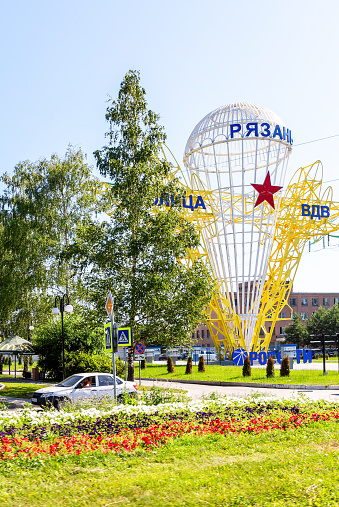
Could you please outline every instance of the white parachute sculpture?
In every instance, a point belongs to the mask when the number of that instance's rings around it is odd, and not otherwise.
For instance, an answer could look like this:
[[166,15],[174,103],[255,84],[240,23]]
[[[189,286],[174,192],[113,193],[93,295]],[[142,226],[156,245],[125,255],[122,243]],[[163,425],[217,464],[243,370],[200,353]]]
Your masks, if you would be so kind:
[[[257,190],[270,179],[270,183],[275,187],[283,187],[292,142],[291,133],[276,114],[265,107],[249,103],[234,103],[216,109],[203,118],[193,130],[187,142],[184,155],[184,163],[189,173],[191,186],[196,191],[207,190],[212,192],[211,196],[217,207],[215,230],[216,234],[210,235],[207,227],[202,233],[214,275],[222,291],[230,301],[232,309],[240,316],[242,330],[247,350],[249,350],[260,308],[260,302],[272,245],[281,191],[274,190],[274,208],[261,200],[261,204],[257,205],[258,194]],[[267,205],[271,209],[267,213]]]

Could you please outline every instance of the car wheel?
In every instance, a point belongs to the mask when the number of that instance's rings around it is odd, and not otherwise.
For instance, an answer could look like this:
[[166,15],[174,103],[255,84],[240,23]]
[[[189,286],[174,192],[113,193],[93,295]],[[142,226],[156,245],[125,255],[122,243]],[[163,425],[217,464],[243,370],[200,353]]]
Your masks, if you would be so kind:
[[53,400],[53,405],[56,410],[60,411],[65,403],[71,401],[67,398],[57,398]]

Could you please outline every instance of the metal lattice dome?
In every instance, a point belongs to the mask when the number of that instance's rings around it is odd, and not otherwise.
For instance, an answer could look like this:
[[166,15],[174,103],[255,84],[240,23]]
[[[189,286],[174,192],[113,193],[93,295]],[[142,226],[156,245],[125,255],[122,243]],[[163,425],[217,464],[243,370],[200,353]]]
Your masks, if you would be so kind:
[[278,125],[284,126],[283,122],[279,116],[267,107],[252,103],[242,102],[238,102],[219,107],[205,116],[195,127],[190,135],[186,145],[184,159],[199,146],[206,146],[212,143],[222,140],[229,140],[230,136],[229,126],[234,123],[245,124],[252,121],[263,122],[268,122],[271,126]]

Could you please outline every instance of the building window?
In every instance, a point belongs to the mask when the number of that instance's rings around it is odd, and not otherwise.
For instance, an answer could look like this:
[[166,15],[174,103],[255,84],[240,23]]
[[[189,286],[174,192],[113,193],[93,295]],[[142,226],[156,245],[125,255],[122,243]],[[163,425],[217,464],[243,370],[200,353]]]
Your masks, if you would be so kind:
[[197,330],[196,335],[197,339],[200,339],[200,332],[198,331]]
[[207,338],[210,338],[210,332],[211,331],[207,330]]
[[207,345],[208,348],[211,348],[212,346],[209,342]]
[[234,299],[235,306],[237,306],[238,302],[237,304],[237,298]]
[[205,331],[203,330],[202,329],[201,334],[202,339],[204,339],[205,335]]
[[301,305],[304,306],[308,306],[308,298],[301,298]]
[[330,302],[329,304],[329,298],[323,298],[323,306],[329,306]]
[[308,318],[308,312],[300,312],[300,316],[302,319],[303,320],[304,320]]
[[202,344],[201,347],[205,347],[205,344]]
[[192,333],[192,338],[194,341],[195,337],[195,333]]
[[280,335],[286,334],[283,332],[285,331],[285,327],[280,327]]
[[296,298],[290,298],[290,306],[297,306],[297,302]]
[[280,317],[281,318],[285,319],[286,317],[286,312],[281,312]]
[[339,298],[334,298],[334,304],[339,304]]
[[312,306],[319,306],[318,303],[318,298],[312,298]]
[[260,332],[259,335],[262,336],[264,335],[264,332],[262,328],[260,328]]

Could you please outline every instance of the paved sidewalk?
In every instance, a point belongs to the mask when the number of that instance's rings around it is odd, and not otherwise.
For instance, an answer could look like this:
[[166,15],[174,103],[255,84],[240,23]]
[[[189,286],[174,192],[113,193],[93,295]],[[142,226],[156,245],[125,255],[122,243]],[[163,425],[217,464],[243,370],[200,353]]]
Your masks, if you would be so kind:
[[8,409],[11,410],[20,410],[24,408],[25,404],[29,404],[32,409],[33,409],[37,408],[32,405],[31,406],[30,398],[25,399],[19,398],[10,397],[6,396],[1,396],[0,394],[0,403],[4,403],[8,404]]

